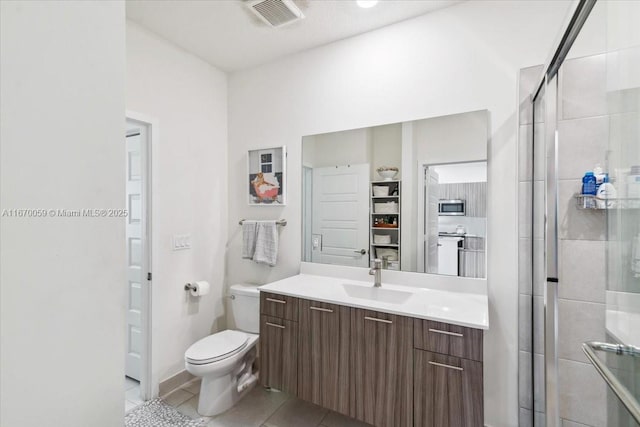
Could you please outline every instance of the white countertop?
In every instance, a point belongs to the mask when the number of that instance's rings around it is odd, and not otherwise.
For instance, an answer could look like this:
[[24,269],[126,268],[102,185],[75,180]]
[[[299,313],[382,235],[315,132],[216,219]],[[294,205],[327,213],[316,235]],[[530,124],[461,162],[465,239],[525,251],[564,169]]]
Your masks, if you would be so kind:
[[[480,329],[488,329],[488,299],[486,294],[450,291],[383,283],[380,289],[383,294],[387,290],[393,291],[410,293],[407,299],[400,303],[385,302],[367,298],[355,297],[353,290],[367,292],[375,296],[377,291],[373,289],[372,282],[367,282],[333,277],[303,274],[287,278],[258,287],[261,291],[353,307],[373,310],[388,313],[442,322]],[[352,288],[344,288],[345,283]]]

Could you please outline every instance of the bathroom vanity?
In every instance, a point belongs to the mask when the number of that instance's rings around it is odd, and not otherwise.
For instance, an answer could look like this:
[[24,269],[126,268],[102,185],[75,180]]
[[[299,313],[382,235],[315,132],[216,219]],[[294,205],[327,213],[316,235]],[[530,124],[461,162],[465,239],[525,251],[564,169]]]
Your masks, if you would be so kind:
[[385,284],[380,288],[374,288],[370,283],[331,277],[301,274],[261,287],[260,358],[260,377],[263,385],[281,390],[318,405],[379,427],[430,426],[483,426],[483,330],[488,328],[488,310],[486,294],[458,292]]

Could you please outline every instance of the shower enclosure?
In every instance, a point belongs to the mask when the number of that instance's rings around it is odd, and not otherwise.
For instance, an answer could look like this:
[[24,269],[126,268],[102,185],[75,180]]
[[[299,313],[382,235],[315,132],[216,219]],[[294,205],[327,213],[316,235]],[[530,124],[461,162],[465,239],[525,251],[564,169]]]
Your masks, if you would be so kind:
[[[519,384],[520,426],[574,427],[589,426],[640,426],[640,224],[640,23],[640,1],[583,1],[573,4],[564,27],[547,64],[522,70],[520,76],[519,197],[519,350]],[[582,176],[589,171],[595,171],[600,181],[608,181],[609,193],[582,196]]]

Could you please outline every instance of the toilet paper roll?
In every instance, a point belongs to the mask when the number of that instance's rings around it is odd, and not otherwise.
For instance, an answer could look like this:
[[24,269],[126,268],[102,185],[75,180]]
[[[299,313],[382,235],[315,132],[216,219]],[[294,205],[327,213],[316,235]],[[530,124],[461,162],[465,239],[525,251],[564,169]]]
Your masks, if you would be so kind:
[[210,289],[210,285],[208,282],[204,281],[198,281],[193,283],[192,284],[193,288],[190,291],[191,295],[196,296],[201,296],[206,295],[209,293]]

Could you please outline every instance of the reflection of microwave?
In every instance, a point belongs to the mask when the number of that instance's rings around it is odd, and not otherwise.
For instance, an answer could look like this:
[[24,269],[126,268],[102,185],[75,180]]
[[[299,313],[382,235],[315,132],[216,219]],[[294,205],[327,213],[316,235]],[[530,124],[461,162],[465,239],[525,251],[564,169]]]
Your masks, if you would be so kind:
[[441,199],[439,202],[439,216],[466,216],[465,200],[460,199],[446,200]]

